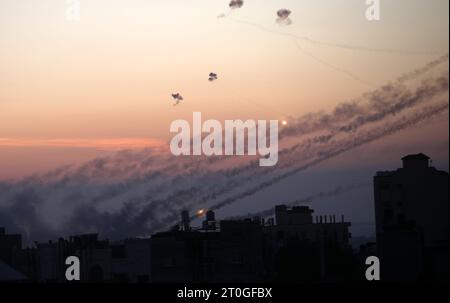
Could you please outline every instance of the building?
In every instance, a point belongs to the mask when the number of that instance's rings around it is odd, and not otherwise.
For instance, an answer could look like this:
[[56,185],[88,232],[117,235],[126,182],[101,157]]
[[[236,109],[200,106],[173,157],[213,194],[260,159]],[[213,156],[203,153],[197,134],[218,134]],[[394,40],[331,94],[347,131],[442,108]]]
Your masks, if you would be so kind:
[[156,283],[178,283],[203,282],[207,280],[203,273],[203,269],[211,263],[208,256],[212,253],[206,249],[213,247],[219,235],[218,233],[194,231],[173,230],[173,231],[158,233],[151,237],[151,265],[152,281]]
[[217,221],[213,211],[204,211],[205,218],[200,228],[191,226],[188,212],[183,210],[180,225],[166,232],[158,233],[147,239],[127,239],[113,242],[99,239],[97,234],[89,234],[73,236],[43,243],[35,243],[33,247],[22,249],[20,235],[6,235],[4,229],[0,229],[0,254],[6,261],[0,265],[5,274],[2,278],[10,280],[65,283],[67,266],[64,261],[70,256],[77,256],[80,261],[81,282],[182,283],[196,282],[211,283],[253,283],[277,281],[299,282],[306,281],[342,281],[341,273],[349,271],[348,257],[351,257],[349,223],[342,217],[339,223],[334,216],[320,216],[313,220],[313,211],[308,207],[289,207],[282,205],[275,208],[275,218],[263,219],[256,217],[250,219]]
[[7,264],[0,260],[0,283],[7,282],[25,282],[29,280],[26,276],[19,272],[14,269]]
[[213,211],[208,211],[201,229],[177,230],[155,234],[151,239],[151,258],[152,278],[154,282],[164,283],[203,282],[257,282],[262,280],[263,260],[262,256],[263,250],[263,227],[260,223],[249,220],[235,221],[220,221],[220,228],[215,220],[215,215]]
[[146,283],[151,282],[150,251],[150,239],[127,239],[122,241],[110,244],[111,252],[111,268],[112,280],[118,282]]
[[350,243],[351,233],[349,232],[350,222],[345,222],[343,215],[340,221],[337,221],[335,215],[325,216],[316,216],[314,223],[313,210],[306,206],[300,206],[289,208],[284,205],[275,206],[275,225],[270,225],[266,227],[267,231],[276,236],[276,240],[278,241],[291,238],[296,238],[318,242],[334,241],[343,247],[350,249]]
[[68,240],[61,238],[57,241],[50,241],[46,243],[36,243],[37,275],[37,280],[41,282],[66,282],[65,273],[67,266],[65,263],[67,257],[72,256],[77,256],[80,260],[80,266],[81,280],[86,281],[101,282],[107,280],[111,280],[111,251],[108,241],[104,240],[100,241],[97,234],[88,234],[84,235],[72,236]]
[[430,158],[422,153],[403,157],[403,167],[394,171],[378,172],[374,178],[374,186],[377,244],[384,280],[399,281],[411,281],[437,279],[448,279],[448,250],[449,228],[449,202],[448,187],[449,177],[448,172],[438,170],[430,165]]
[[32,279],[34,276],[32,271],[34,262],[33,255],[28,249],[22,249],[22,237],[18,234],[7,234],[5,228],[0,228],[0,281],[23,281]]
[[269,275],[273,277],[279,276],[281,280],[290,282],[294,281],[341,280],[340,274],[349,270],[341,268],[338,263],[344,264],[351,258],[352,250],[350,243],[351,235],[349,231],[350,223],[344,221],[343,215],[338,222],[335,215],[329,216],[317,216],[314,223],[313,210],[306,206],[298,206],[290,208],[284,205],[275,206],[275,224],[270,223],[265,226],[264,231],[266,238],[266,247],[269,251],[265,254],[272,258],[270,262],[276,265],[267,267],[273,271]]
[[[260,282],[277,280],[302,281],[334,280],[341,268],[336,268],[336,264],[346,265],[341,256],[348,260],[352,252],[349,242],[350,234],[348,230],[350,223],[342,221],[336,222],[335,216],[319,217],[313,223],[312,210],[307,207],[299,207],[289,208],[283,205],[276,207],[276,224],[270,223],[274,220],[267,220],[267,224],[260,218],[216,221],[214,212],[208,210],[201,229],[189,228],[189,230],[177,229],[153,235],[151,239],[151,264],[153,281],[162,283],[205,282],[231,283],[236,281],[243,282]],[[318,273],[313,276],[311,272]]]
[[6,232],[5,228],[0,228],[0,260],[2,260],[6,263],[10,265],[14,264],[14,257],[16,252],[21,250],[22,248],[22,239],[21,235],[15,234],[6,234]]

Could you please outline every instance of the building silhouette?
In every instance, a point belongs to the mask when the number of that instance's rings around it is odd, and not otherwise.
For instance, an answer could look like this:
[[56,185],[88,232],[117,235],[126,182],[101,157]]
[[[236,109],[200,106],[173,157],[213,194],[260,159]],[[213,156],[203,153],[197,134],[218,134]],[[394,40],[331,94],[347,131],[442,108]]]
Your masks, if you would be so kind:
[[177,230],[155,234],[151,239],[151,256],[152,277],[154,282],[231,282],[235,281],[248,282],[255,282],[262,281],[263,257],[263,244],[262,239],[263,227],[260,223],[251,220],[229,221],[220,221],[220,229],[215,229],[216,223],[210,220],[214,218],[213,212],[209,212],[201,229],[187,231]]
[[276,224],[269,224],[265,229],[268,246],[271,250],[273,269],[271,276],[288,282],[301,281],[316,281],[341,280],[346,273],[351,271],[352,266],[351,262],[352,250],[350,243],[351,235],[349,231],[350,223],[345,221],[343,215],[338,222],[335,215],[325,216],[316,216],[314,222],[313,210],[306,206],[298,206],[290,208],[284,205],[275,206],[275,218]]
[[336,264],[343,264],[353,256],[349,243],[350,235],[348,230],[350,223],[342,221],[337,223],[334,216],[317,217],[314,223],[310,207],[292,207],[276,206],[275,217],[267,220],[258,217],[241,220],[228,220],[216,221],[215,214],[212,210],[206,212],[201,227],[192,227],[187,210],[182,212],[180,224],[168,231],[155,234],[145,239],[127,239],[120,241],[99,240],[97,233],[69,237],[43,243],[34,243],[33,247],[22,249],[21,235],[7,235],[5,230],[1,229],[0,242],[3,276],[30,281],[45,283],[65,283],[66,257],[77,256],[80,260],[81,282],[120,282],[143,283],[230,282],[317,281],[337,280],[342,279],[342,273],[348,271],[336,268]]
[[275,208],[275,220],[265,220],[258,217],[241,220],[226,220],[216,223],[214,211],[208,211],[200,229],[185,230],[186,222],[182,222],[181,227],[153,235],[151,239],[151,258],[152,278],[154,282],[168,283],[191,282],[232,282],[299,281],[318,281],[338,278],[344,271],[336,270],[334,263],[351,260],[352,252],[349,242],[351,236],[348,229],[351,223],[342,221],[336,223],[335,216],[319,217],[313,222],[312,210],[308,207],[289,207],[281,205]]
[[430,158],[422,153],[402,158],[403,167],[394,171],[378,172],[374,178],[376,229],[378,253],[381,261],[383,280],[390,281],[448,280],[448,251],[449,229],[449,202],[448,187],[449,177],[448,172],[440,171],[430,165]]
[[17,234],[6,234],[5,228],[0,228],[0,260],[2,260],[8,264],[13,264],[15,254],[22,249],[22,239],[21,235]]
[[199,227],[191,225],[191,217],[188,210],[181,211],[179,224],[167,231],[157,233],[148,238],[131,238],[118,241],[101,240],[97,234],[78,235],[42,243],[35,243],[30,247],[22,247],[22,235],[8,234],[4,228],[0,228],[0,281],[55,283],[65,283],[66,257],[77,256],[80,260],[81,282],[172,283],[202,282],[206,283],[315,282],[365,282],[366,257],[377,255],[381,263],[381,280],[385,282],[396,281],[448,281],[449,202],[448,197],[448,172],[440,171],[430,165],[430,158],[423,154],[404,156],[403,167],[394,171],[378,172],[374,178],[376,230],[376,242],[363,243],[359,250],[353,250],[350,244],[352,236],[349,230],[351,223],[346,221],[343,215],[338,218],[334,215],[313,216],[314,210],[307,206],[293,206],[279,205],[275,207],[273,217],[264,218],[258,217],[235,220],[217,220],[213,210],[203,210],[196,214],[205,218]]

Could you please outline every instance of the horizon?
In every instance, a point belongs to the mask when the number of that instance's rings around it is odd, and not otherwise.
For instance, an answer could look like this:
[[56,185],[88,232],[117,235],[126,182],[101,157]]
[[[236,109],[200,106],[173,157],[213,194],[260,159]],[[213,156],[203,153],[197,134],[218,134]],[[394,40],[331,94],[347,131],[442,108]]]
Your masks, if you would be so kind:
[[[131,221],[147,213],[149,217],[126,230],[131,236],[157,229],[183,206],[193,211],[218,204],[224,217],[261,211],[279,203],[293,201],[338,188],[371,181],[377,171],[396,169],[404,155],[422,152],[431,157],[438,169],[449,171],[448,68],[449,2],[444,0],[405,0],[382,3],[380,21],[368,21],[365,14],[366,4],[360,0],[318,1],[265,1],[247,0],[241,8],[230,10],[227,1],[194,0],[116,1],[95,0],[81,1],[79,20],[67,20],[65,1],[0,0],[0,218],[30,238],[66,234],[69,230],[118,232],[101,225],[121,217]],[[177,119],[191,121],[193,112],[202,112],[202,120],[279,120],[279,162],[270,170],[254,165],[255,157],[175,157],[169,152],[170,124]],[[343,213],[350,221],[374,224],[373,188],[366,186],[335,196],[317,198],[312,206],[318,214]],[[374,226],[352,226],[355,236],[373,236]],[[277,21],[277,9],[290,9],[290,23]]]

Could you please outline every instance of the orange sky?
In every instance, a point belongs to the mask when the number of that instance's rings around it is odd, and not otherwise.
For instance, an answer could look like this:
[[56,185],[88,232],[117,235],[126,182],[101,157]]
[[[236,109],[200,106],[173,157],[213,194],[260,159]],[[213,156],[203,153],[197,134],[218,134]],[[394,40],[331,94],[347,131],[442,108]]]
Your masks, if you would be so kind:
[[[79,22],[65,21],[65,0],[0,0],[0,178],[46,169],[40,165],[21,167],[21,157],[35,156],[37,149],[48,148],[48,155],[41,153],[45,163],[52,163],[56,147],[59,151],[57,164],[81,160],[98,155],[91,150],[107,150],[151,144],[169,139],[169,125],[175,119],[191,119],[193,111],[202,111],[203,117],[221,120],[238,118],[279,119],[332,108],[337,104],[378,86],[435,58],[437,54],[423,55],[402,55],[341,50],[305,43],[300,46],[310,53],[371,83],[366,85],[315,60],[299,51],[294,40],[225,18],[217,20],[217,15],[227,11],[228,1],[210,0],[81,0],[81,18]],[[367,22],[364,0],[308,1],[246,0],[243,8],[233,13],[232,18],[261,25],[271,30],[310,37],[320,40],[382,48],[428,50],[441,54],[448,51],[448,0],[400,0],[383,2],[381,22]],[[283,6],[292,10],[293,25],[288,28],[275,25],[275,11]],[[17,172],[2,173],[1,167],[10,161],[11,147],[17,156]],[[170,95],[180,91],[186,102],[178,107],[172,107]],[[211,70],[219,74],[219,81],[208,83],[207,78]],[[78,154],[72,150],[86,149]]]

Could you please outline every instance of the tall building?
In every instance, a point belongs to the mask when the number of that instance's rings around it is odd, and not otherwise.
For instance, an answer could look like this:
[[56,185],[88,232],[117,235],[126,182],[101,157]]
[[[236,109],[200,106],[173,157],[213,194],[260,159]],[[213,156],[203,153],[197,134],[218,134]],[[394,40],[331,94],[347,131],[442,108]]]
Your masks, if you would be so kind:
[[350,243],[351,234],[349,230],[351,223],[345,221],[343,216],[337,221],[335,215],[323,216],[316,216],[314,221],[313,215],[314,211],[307,206],[296,206],[291,208],[284,205],[277,205],[275,209],[275,218],[276,224],[270,224],[265,227],[266,240],[271,251],[270,255],[274,258],[273,263],[277,264],[278,269],[274,266],[272,276],[282,276],[281,281],[291,282],[298,281],[338,281],[343,279],[341,274],[351,271],[348,264],[352,251]]
[[14,253],[22,249],[22,239],[21,235],[17,234],[6,234],[5,228],[0,228],[0,259],[10,265],[14,263]]
[[190,229],[190,218],[189,211],[187,210],[183,210],[181,214],[181,227],[183,231],[189,231]]
[[[374,178],[374,187],[377,243],[379,255],[385,280],[402,281],[428,279],[432,278],[441,279],[448,275],[449,206],[448,184],[449,180],[448,172],[438,170],[431,166],[430,158],[422,153],[403,157],[403,167],[393,171],[378,172]],[[442,255],[447,250],[447,256]]]
[[206,213],[206,217],[202,224],[202,227],[204,230],[215,231],[217,227],[216,224],[215,214],[214,211],[210,210]]

